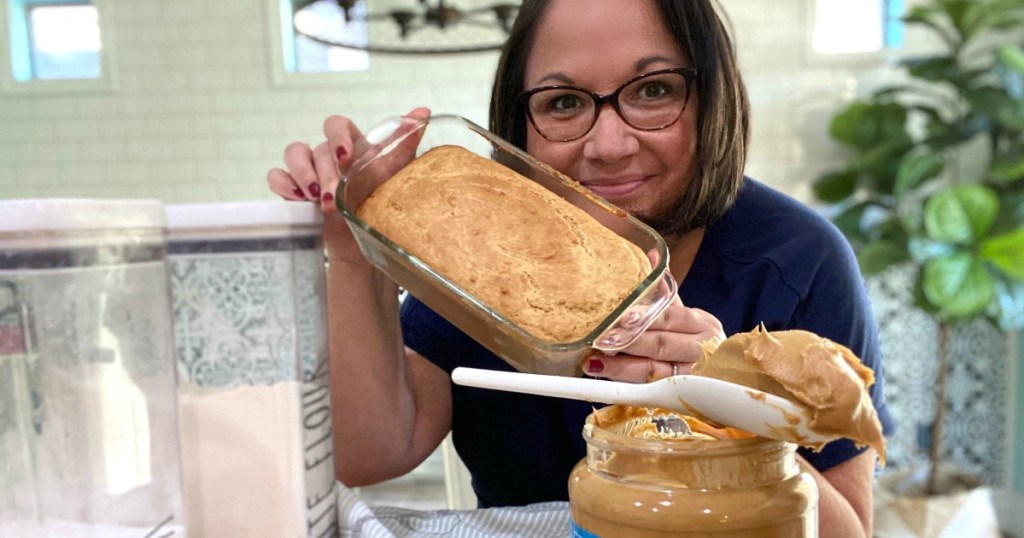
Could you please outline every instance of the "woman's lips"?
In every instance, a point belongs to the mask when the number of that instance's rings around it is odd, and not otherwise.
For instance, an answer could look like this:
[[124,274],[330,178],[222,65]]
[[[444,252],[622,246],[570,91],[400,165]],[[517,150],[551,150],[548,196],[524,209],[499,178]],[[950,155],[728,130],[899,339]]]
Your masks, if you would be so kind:
[[638,189],[645,183],[645,179],[641,178],[642,179],[586,182],[581,183],[598,196],[609,200],[626,197],[634,192]]

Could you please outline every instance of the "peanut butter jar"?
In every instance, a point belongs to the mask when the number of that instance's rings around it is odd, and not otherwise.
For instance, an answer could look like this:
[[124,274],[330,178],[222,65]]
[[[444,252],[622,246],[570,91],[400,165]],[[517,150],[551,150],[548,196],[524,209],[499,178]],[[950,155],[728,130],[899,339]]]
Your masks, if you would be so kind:
[[724,438],[721,430],[710,435],[679,423],[693,423],[693,419],[666,412],[612,406],[593,412],[582,429],[587,445],[587,456],[573,469],[568,482],[573,537],[777,537],[817,537],[817,488],[811,475],[796,459],[796,444],[758,437]]

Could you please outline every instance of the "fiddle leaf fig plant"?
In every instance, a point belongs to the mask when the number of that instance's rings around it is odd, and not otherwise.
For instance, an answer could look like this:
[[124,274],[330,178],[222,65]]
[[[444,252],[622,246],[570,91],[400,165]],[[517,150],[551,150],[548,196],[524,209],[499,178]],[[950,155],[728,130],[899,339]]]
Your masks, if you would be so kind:
[[[831,119],[830,136],[850,151],[850,157],[839,167],[820,176],[814,186],[815,196],[835,208],[834,222],[853,244],[864,275],[876,274],[896,264],[911,264],[916,270],[915,303],[938,321],[940,328],[938,402],[945,402],[945,378],[951,326],[985,318],[1004,331],[1024,329],[1024,48],[1024,0],[935,0],[911,10],[902,20],[936,36],[944,49],[930,56],[903,59],[897,65],[907,82],[885,87],[844,107]],[[931,428],[931,460],[933,475],[941,455],[940,442],[944,405],[937,405],[937,417]]]

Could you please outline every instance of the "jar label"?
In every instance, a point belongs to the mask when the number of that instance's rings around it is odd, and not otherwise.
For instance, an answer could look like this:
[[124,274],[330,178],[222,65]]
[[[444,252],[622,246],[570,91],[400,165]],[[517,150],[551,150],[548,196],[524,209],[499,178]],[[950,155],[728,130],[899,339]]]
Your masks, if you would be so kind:
[[577,525],[575,521],[571,520],[570,521],[571,538],[600,538],[600,537],[584,529]]

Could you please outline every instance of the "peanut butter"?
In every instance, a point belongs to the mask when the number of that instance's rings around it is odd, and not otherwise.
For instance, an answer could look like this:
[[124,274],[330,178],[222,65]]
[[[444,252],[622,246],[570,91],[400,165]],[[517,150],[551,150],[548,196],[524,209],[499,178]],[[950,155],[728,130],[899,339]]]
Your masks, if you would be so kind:
[[[817,533],[817,488],[811,476],[797,464],[793,443],[762,438],[730,428],[717,428],[690,417],[675,415],[668,411],[612,406],[593,412],[584,427],[588,455],[570,474],[569,491],[574,536],[623,537],[811,537]],[[686,432],[665,431],[656,424],[667,417],[686,424]]]
[[[794,330],[769,332],[762,326],[748,333],[739,333],[721,342],[712,341],[703,343],[704,357],[693,366],[692,373],[740,384],[788,399],[806,408],[811,419],[808,426],[818,434],[851,439],[860,445],[866,445],[875,449],[884,466],[885,448],[881,426],[867,387],[874,383],[873,371],[867,367],[846,347],[806,331]],[[787,439],[796,442],[800,439]]]

